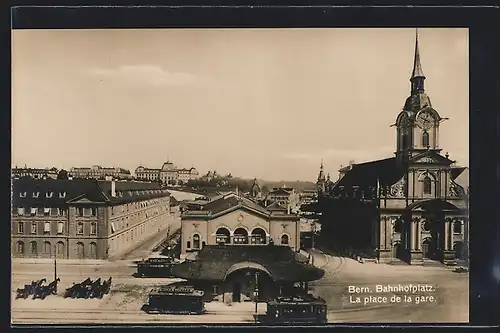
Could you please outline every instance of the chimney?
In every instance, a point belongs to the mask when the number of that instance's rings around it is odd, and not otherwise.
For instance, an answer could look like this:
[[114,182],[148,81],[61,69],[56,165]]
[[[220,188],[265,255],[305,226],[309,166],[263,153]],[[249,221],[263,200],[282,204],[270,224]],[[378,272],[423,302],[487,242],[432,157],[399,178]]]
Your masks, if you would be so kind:
[[116,187],[116,182],[113,180],[111,180],[111,195],[112,197],[116,197],[116,190],[115,185]]

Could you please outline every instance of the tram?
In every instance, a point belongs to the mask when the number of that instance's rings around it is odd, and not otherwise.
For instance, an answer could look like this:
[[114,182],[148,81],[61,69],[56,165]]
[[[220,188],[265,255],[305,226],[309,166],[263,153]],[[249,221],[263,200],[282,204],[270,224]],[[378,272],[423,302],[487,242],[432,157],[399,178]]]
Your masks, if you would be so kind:
[[203,291],[197,290],[193,287],[186,286],[184,287],[173,287],[166,286],[151,290],[146,308],[146,313],[151,314],[194,314],[198,315],[206,312],[203,299]]
[[271,324],[273,323],[278,324],[291,323],[323,324],[327,324],[327,306],[325,301],[320,298],[316,298],[310,294],[306,296],[291,296],[279,297],[271,301],[267,302],[267,311],[265,316],[263,316],[262,321]]
[[174,276],[172,272],[172,267],[177,264],[172,258],[168,257],[164,258],[151,258],[142,261],[137,264],[137,271],[136,275],[139,277],[164,277],[169,278]]

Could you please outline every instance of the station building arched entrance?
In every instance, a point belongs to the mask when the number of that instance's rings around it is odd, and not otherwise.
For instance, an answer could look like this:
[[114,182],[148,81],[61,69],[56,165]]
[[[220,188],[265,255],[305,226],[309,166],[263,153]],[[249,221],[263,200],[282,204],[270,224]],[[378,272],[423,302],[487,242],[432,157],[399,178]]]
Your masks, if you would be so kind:
[[255,301],[255,292],[258,288],[258,300],[264,300],[273,296],[276,292],[274,280],[270,272],[263,265],[253,262],[248,261],[237,263],[231,266],[227,271],[224,278],[224,293],[230,293],[232,302],[239,302],[248,299]]

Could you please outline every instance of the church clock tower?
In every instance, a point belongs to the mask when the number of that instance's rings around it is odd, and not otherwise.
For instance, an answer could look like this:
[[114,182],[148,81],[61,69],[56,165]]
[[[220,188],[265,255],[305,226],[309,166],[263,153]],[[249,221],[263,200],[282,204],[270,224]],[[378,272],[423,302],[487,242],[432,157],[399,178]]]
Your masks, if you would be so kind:
[[396,122],[393,126],[397,127],[396,150],[396,157],[399,163],[404,163],[413,157],[425,151],[432,150],[438,153],[442,150],[439,147],[439,125],[441,121],[445,119],[440,117],[439,113],[432,107],[430,99],[425,92],[424,85],[426,77],[423,72],[421,65],[417,31],[416,37],[413,70],[410,80],[411,84],[411,92],[404,105],[403,109],[398,116]]

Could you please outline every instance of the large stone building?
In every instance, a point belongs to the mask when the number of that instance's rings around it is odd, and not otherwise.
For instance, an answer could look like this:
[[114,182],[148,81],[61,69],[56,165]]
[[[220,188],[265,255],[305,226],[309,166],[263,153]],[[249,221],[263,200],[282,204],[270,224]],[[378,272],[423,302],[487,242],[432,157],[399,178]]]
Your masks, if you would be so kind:
[[162,184],[177,185],[175,184],[185,183],[190,180],[199,179],[199,173],[194,167],[188,168],[190,169],[176,167],[171,161],[166,161],[160,169],[153,169],[142,166],[137,167],[135,171],[135,175],[138,180],[155,181],[161,182]]
[[92,179],[103,180],[108,177],[112,177],[116,179],[125,180],[129,180],[133,178],[129,170],[119,167],[104,167],[97,165],[90,167],[72,167],[69,171],[69,176],[74,178],[83,179]]
[[265,208],[250,199],[236,193],[229,193],[209,202],[198,210],[188,210],[182,217],[182,240],[181,255],[185,255],[190,252],[196,252],[202,249],[204,245],[261,246],[271,243],[289,247],[296,251],[300,250],[300,221],[297,215],[288,213],[282,209]]
[[283,185],[282,187],[274,188],[266,195],[265,200],[265,204],[266,206],[274,202],[275,202],[281,206],[285,207],[291,211],[297,211],[300,206],[300,194],[292,188]]
[[23,177],[27,177],[37,179],[57,179],[58,171],[56,167],[50,168],[28,168],[26,165],[22,168],[18,168],[17,166],[11,169],[12,178],[17,179]]
[[422,70],[417,36],[415,50],[413,71],[411,77],[411,90],[402,110],[396,117],[396,148],[395,157],[360,164],[352,163],[340,170],[340,177],[323,201],[323,207],[327,207],[323,219],[323,231],[333,237],[338,233],[337,242],[350,242],[353,247],[371,247],[383,262],[402,261],[410,263],[439,262],[452,263],[467,256],[468,232],[468,168],[456,166],[447,153],[442,156],[439,141],[440,124],[445,120],[432,105],[430,99],[424,89],[425,77]]
[[50,258],[57,254],[57,258],[82,259],[105,259],[117,256],[131,250],[141,242],[170,226],[172,230],[180,228],[180,220],[170,213],[170,193],[151,183],[86,180],[59,180],[19,179],[13,181],[12,216],[12,257]]

